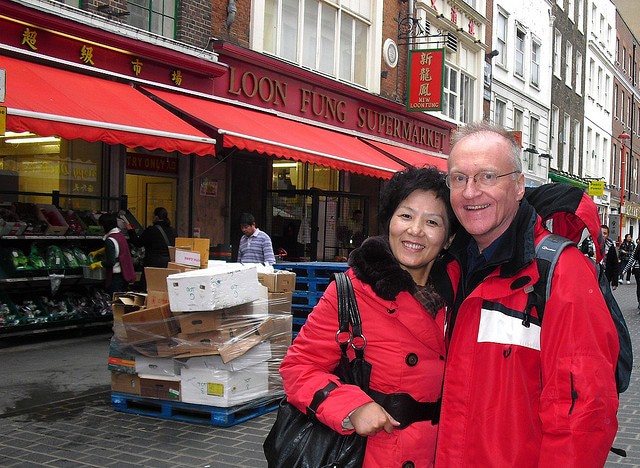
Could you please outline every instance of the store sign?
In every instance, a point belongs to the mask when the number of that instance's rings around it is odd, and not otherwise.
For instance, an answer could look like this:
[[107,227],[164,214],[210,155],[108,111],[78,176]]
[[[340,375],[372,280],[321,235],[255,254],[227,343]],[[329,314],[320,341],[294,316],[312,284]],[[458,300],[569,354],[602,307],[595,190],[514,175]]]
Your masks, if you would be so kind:
[[127,154],[127,169],[137,171],[147,171],[170,174],[177,174],[177,159],[164,156],[153,155],[147,154],[143,155],[131,154]]
[[[295,115],[375,135],[393,139],[440,152],[448,152],[448,133],[431,125],[396,114],[391,113],[386,109],[375,107],[356,99],[350,99],[295,80],[290,80],[279,77],[274,73],[263,75],[255,68],[245,70],[240,66],[229,66],[227,92],[230,99],[239,99],[261,107],[266,106],[280,111],[285,110]],[[232,61],[232,58],[224,57],[224,61]]]
[[426,49],[424,50],[413,50],[409,52],[408,81],[408,95],[406,107],[407,111],[438,111],[442,110],[443,100],[443,83],[445,56],[445,49]]
[[595,181],[590,181],[588,188],[588,195],[593,197],[596,196],[601,196],[604,194],[604,190],[605,182],[601,180],[597,180]]

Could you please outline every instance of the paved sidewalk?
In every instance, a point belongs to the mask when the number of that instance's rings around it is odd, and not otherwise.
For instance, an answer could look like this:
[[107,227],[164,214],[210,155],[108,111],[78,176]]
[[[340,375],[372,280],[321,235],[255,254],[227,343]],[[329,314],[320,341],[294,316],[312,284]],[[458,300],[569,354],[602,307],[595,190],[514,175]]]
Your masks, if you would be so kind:
[[[0,382],[0,430],[0,467],[163,467],[262,468],[267,466],[262,453],[262,443],[275,418],[275,411],[227,428],[163,419],[119,412],[112,409],[109,388],[109,375],[106,364],[110,333],[99,335],[46,342],[0,349],[0,367],[3,371],[3,378]],[[636,364],[631,386],[621,397],[619,415],[620,426],[614,446],[627,450],[629,456],[625,459],[611,453],[606,467],[640,466],[640,339],[640,318],[635,297],[635,284],[619,286],[615,294],[623,310],[633,338]]]

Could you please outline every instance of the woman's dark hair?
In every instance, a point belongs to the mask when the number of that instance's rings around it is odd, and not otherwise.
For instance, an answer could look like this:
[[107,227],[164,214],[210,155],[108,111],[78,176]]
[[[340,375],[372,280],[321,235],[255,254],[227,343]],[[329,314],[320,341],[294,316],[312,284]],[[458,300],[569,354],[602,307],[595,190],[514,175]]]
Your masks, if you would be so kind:
[[159,221],[162,221],[168,225],[170,225],[170,221],[168,218],[168,211],[163,207],[156,207],[154,211],[154,216],[158,218]]
[[426,166],[418,168],[412,166],[400,172],[396,172],[384,187],[381,193],[378,217],[381,231],[388,236],[391,218],[400,203],[417,190],[433,191],[436,197],[444,202],[449,225],[448,236],[456,232],[458,223],[451,206],[449,197],[450,193],[445,181],[446,174],[433,166]]
[[117,216],[113,213],[105,213],[100,216],[99,220],[99,224],[104,228],[105,232],[108,232],[113,229],[117,227]]

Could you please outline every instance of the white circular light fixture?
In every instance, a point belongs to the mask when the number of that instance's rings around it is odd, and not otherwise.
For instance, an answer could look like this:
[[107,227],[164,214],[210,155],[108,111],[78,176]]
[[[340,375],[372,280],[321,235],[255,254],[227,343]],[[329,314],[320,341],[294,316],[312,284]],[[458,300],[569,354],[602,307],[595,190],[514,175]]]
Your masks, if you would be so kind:
[[397,67],[399,53],[398,48],[396,44],[393,40],[389,38],[384,42],[383,49],[383,55],[385,63],[390,67],[393,68]]

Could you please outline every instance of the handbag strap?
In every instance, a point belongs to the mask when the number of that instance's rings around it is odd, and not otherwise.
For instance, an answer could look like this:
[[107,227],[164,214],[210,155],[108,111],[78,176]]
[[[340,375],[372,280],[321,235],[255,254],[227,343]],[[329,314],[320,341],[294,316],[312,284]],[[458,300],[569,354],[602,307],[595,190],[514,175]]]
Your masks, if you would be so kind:
[[[353,347],[356,353],[356,358],[364,359],[364,349],[366,345],[366,339],[362,333],[362,325],[358,307],[352,283],[349,277],[343,272],[338,272],[333,275],[336,282],[338,305],[338,317],[339,327],[336,335],[336,339],[341,349],[342,357],[346,359],[346,351],[349,344]],[[309,418],[315,419],[317,410],[320,405],[337,386],[334,382],[329,382],[326,386],[315,392],[312,402],[306,407],[306,413]],[[348,339],[343,341],[341,337],[344,333],[348,333]],[[354,338],[359,338],[355,342]]]
[[155,224],[155,225],[160,231],[167,246],[171,245],[170,244],[168,237],[163,228],[159,224]]
[[[356,357],[360,359],[364,359],[364,351],[366,344],[366,339],[362,332],[362,323],[352,283],[349,277],[343,272],[339,272],[334,275],[337,289],[339,329],[336,338],[342,350],[346,355],[346,346],[351,344],[356,353]],[[349,334],[348,341],[341,341],[338,337],[345,333]]]

